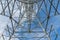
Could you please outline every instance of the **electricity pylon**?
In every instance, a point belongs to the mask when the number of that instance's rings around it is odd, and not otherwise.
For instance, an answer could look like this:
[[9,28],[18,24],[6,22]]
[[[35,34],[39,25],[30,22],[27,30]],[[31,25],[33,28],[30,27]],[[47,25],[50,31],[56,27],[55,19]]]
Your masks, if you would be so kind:
[[[4,1],[4,0],[2,0],[0,1],[0,5],[1,5],[2,10],[0,14],[4,16],[9,17],[10,20],[9,20],[9,23],[6,25],[6,28],[5,28],[4,33],[2,33],[1,38],[2,38],[2,40],[52,40],[52,38],[51,38],[51,33],[53,31],[55,32],[55,37],[54,40],[57,40],[58,37],[58,33],[54,30],[53,25],[52,25],[49,27],[49,20],[52,17],[60,14],[58,10],[58,7],[59,7],[60,1],[59,0],[57,1],[56,6],[54,6],[55,2],[54,0],[6,0]],[[53,11],[53,16],[50,16],[52,14],[52,11]],[[54,8],[54,9],[51,9]],[[54,11],[53,10],[54,10]],[[53,34],[52,35],[53,35]]]

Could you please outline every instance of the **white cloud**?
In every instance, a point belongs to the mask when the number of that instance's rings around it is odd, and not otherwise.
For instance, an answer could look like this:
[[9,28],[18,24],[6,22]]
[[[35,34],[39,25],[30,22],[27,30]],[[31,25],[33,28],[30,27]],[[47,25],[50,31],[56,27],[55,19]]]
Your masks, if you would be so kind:
[[9,18],[1,15],[0,16],[0,36],[1,36],[4,30],[5,29],[9,19],[7,19]]

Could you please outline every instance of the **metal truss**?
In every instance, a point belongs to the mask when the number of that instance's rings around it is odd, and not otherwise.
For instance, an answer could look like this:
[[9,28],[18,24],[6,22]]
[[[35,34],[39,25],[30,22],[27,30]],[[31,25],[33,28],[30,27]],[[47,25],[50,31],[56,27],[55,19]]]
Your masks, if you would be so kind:
[[49,19],[54,16],[60,15],[59,8],[60,4],[60,0],[34,0],[36,1],[32,0],[0,0],[0,5],[2,10],[0,11],[0,15],[4,16],[9,17],[10,21],[9,24],[6,25],[6,29],[4,30],[4,34],[3,32],[1,36],[2,40],[52,40],[51,36],[52,36],[54,32],[55,36],[54,40],[58,40],[57,39],[59,35],[55,30],[53,26],[54,25],[48,26],[49,24]]

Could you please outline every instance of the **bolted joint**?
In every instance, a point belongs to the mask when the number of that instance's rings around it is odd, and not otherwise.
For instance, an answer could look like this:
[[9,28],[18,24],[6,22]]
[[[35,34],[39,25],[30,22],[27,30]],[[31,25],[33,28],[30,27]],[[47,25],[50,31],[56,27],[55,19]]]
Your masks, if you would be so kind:
[[49,20],[50,16],[50,15],[48,15],[47,17]]
[[12,19],[12,16],[10,16],[10,19]]

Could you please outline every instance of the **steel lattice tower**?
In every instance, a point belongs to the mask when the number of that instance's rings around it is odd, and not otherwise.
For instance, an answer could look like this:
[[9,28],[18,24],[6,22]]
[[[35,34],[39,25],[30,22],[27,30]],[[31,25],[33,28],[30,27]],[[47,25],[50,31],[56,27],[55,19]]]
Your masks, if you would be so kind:
[[[60,14],[59,10],[58,12],[59,8],[60,0],[56,0],[58,1],[55,0],[54,2],[54,0],[1,0],[0,3],[0,4],[2,11],[1,10],[0,15],[4,16],[10,19],[9,20],[9,21],[5,28],[3,33],[1,35],[1,39],[4,40],[57,40],[59,34],[56,32],[53,26],[54,25],[50,25],[49,27],[50,22],[49,24],[50,17],[51,19],[52,17]],[[53,34],[54,32],[55,34],[54,36]],[[53,39],[52,34],[54,37]],[[56,4],[55,2],[55,1],[56,1]]]

